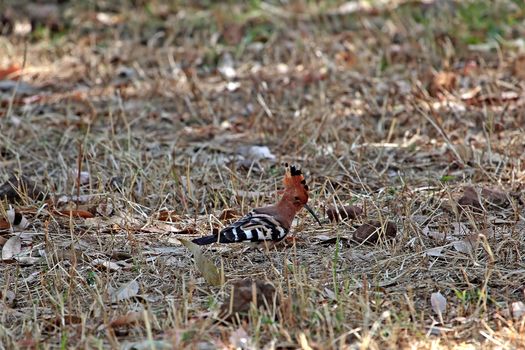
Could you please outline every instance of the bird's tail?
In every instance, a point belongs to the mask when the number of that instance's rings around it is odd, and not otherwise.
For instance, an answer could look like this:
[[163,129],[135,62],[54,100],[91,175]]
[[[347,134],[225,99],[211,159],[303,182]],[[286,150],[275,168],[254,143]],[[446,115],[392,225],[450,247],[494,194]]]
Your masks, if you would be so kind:
[[197,238],[192,240],[192,242],[198,245],[206,245],[214,243],[218,242],[217,241],[217,235],[210,235],[212,236],[208,236]]

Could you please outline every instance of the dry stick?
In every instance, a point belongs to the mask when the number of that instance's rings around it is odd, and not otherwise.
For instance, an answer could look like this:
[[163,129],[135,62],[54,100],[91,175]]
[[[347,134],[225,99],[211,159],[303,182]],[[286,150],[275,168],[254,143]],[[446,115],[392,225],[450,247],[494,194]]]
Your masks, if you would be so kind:
[[76,207],[77,212],[78,210],[80,194],[80,187],[81,169],[82,165],[83,153],[82,142],[79,141],[78,146],[78,152],[77,169],[78,167],[77,176],[77,198],[75,199]]
[[[9,101],[8,107],[5,115],[7,119],[8,116],[9,117],[12,111],[13,106],[15,97],[22,79],[20,78],[19,77],[16,84],[11,97]],[[27,59],[27,42],[24,42],[24,51],[22,67],[20,72],[20,76],[21,76],[23,72],[26,65]]]
[[[452,151],[458,160],[463,164],[465,164],[464,160],[462,158],[453,145],[451,141],[446,134],[442,128],[429,116],[421,109],[418,105],[414,104],[415,109],[420,112],[420,113],[426,120],[430,122],[435,129],[440,133]],[[431,107],[427,102],[427,104],[431,109]]]

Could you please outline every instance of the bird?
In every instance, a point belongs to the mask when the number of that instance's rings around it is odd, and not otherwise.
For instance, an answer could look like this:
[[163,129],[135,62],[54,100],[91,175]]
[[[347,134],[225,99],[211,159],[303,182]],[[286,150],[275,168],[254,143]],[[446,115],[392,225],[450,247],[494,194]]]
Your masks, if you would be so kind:
[[285,175],[283,181],[284,189],[278,192],[283,195],[279,202],[273,205],[254,209],[237,221],[226,227],[216,234],[198,238],[192,240],[192,242],[198,245],[206,245],[214,243],[226,243],[249,242],[254,243],[257,245],[263,243],[276,243],[285,238],[291,227],[295,215],[304,207],[315,219],[320,226],[322,225],[319,219],[313,210],[307,204],[309,197],[309,189],[301,170],[294,165],[289,165],[285,162]]

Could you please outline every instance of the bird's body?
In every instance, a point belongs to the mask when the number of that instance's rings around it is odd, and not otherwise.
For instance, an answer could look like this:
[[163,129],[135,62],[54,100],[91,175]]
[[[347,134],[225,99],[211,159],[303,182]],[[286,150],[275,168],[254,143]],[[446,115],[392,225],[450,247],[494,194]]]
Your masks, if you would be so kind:
[[285,187],[282,198],[277,204],[254,209],[237,221],[226,227],[217,234],[199,238],[193,240],[195,244],[204,245],[214,243],[225,243],[248,242],[258,243],[275,242],[281,241],[288,233],[291,227],[293,219],[298,211],[305,207],[311,212],[319,223],[319,221],[311,209],[307,206],[308,196],[308,187],[301,172],[293,166],[290,167],[286,166],[287,170],[284,180]]
[[259,208],[251,211],[246,215],[237,221],[223,229],[219,234],[196,239],[192,242],[199,244],[222,243],[228,243],[243,242],[247,241],[251,242],[268,241],[280,241],[286,236],[290,229],[285,228],[274,216],[260,212],[259,210],[264,208]]

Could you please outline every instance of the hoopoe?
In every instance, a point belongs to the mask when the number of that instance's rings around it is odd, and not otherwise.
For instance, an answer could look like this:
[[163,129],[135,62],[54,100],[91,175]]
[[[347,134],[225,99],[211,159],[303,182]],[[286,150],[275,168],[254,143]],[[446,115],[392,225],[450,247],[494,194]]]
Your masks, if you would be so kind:
[[278,204],[254,209],[237,221],[226,227],[217,234],[194,239],[193,242],[199,245],[205,245],[217,242],[222,243],[251,242],[256,243],[279,242],[288,234],[295,216],[303,207],[309,211],[318,223],[322,226],[320,221],[312,209],[307,205],[309,189],[301,171],[292,165],[285,164],[284,190],[278,192],[283,194]]

